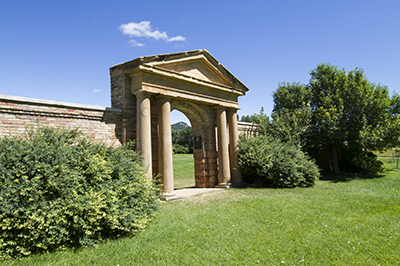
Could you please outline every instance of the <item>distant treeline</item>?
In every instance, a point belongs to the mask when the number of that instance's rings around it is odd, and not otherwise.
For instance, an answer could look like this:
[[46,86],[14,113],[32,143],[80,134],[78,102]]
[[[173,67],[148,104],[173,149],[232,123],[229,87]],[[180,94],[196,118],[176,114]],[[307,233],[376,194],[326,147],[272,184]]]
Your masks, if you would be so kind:
[[245,115],[247,116],[243,115],[240,119],[239,121],[242,122],[247,122],[251,123],[252,121],[252,116],[254,115]]
[[188,154],[193,153],[193,138],[192,127],[188,126],[185,122],[180,122],[175,124],[171,125],[172,133],[173,153],[176,154]]

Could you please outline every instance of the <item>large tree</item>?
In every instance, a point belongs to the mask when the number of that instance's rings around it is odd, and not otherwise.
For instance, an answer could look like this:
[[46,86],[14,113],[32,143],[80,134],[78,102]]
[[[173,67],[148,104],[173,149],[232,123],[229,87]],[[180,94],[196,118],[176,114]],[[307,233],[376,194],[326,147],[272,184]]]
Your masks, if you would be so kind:
[[276,133],[291,140],[300,141],[302,146],[307,150],[325,148],[330,151],[332,169],[335,173],[339,173],[338,152],[346,150],[354,150],[362,152],[385,149],[398,142],[399,124],[399,99],[398,95],[390,97],[388,87],[369,82],[362,69],[356,69],[348,72],[328,64],[320,64],[310,72],[311,77],[308,85],[296,83],[281,83],[274,95],[273,121],[269,121],[269,131]]

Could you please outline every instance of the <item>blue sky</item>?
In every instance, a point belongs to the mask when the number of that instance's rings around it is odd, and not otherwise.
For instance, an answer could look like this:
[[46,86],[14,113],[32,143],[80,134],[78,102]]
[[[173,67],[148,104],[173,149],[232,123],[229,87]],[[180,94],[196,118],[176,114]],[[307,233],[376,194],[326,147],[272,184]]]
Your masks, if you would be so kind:
[[[201,49],[206,49],[234,75],[242,81],[250,90],[244,97],[239,98],[240,116],[259,112],[262,106],[269,115],[273,106],[272,94],[282,81],[308,83],[310,71],[320,63],[329,63],[349,70],[359,67],[363,68],[368,79],[373,82],[389,86],[392,92],[400,92],[400,0],[313,1],[309,0],[215,1],[168,1],[76,0],[28,0],[0,1],[0,94],[104,106],[110,106],[109,67],[141,56]],[[183,116],[173,113],[172,122],[184,120]]]

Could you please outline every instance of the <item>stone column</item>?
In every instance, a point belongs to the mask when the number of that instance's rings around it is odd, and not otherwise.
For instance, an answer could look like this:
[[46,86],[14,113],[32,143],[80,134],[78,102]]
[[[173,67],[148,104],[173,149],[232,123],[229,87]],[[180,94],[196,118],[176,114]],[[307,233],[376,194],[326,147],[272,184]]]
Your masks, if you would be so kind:
[[239,167],[238,162],[238,148],[239,138],[238,131],[237,118],[237,114],[235,109],[231,109],[227,111],[229,130],[230,158],[230,162],[232,179],[231,180],[232,186],[242,186],[243,184],[243,180],[242,180],[240,172],[238,168]]
[[148,178],[152,179],[152,157],[151,134],[151,129],[150,96],[151,95],[143,92],[136,92],[137,106],[137,145],[138,151],[142,152],[143,160],[143,164],[147,172]]
[[218,142],[218,158],[219,164],[218,183],[216,187],[229,187],[231,178],[230,173],[230,166],[229,162],[230,158],[229,155],[228,140],[227,123],[226,114],[226,110],[223,106],[216,109],[217,113],[217,120]]
[[159,125],[159,149],[158,153],[159,163],[159,167],[161,175],[163,182],[164,192],[163,196],[171,196],[175,195],[174,190],[173,170],[172,151],[172,144],[171,123],[171,119],[170,114],[171,110],[170,99],[168,98],[161,98],[159,102],[159,119],[158,117]]

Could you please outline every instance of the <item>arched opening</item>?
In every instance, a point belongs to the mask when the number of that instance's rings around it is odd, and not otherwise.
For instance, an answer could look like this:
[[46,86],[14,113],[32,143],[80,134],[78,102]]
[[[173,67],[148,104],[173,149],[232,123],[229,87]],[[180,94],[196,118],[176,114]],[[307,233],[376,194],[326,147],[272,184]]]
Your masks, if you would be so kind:
[[194,165],[195,187],[213,187],[217,181],[216,177],[217,170],[215,165],[216,163],[216,154],[215,147],[212,140],[215,140],[215,130],[213,130],[215,126],[213,122],[215,119],[213,109],[211,106],[190,102],[175,99],[171,101],[171,110],[175,110],[181,112],[189,120],[192,127],[193,137],[192,139],[193,143],[193,153]]
[[172,138],[173,160],[174,188],[175,189],[179,189],[191,187],[195,187],[195,170],[193,152],[193,135],[192,126],[190,120],[179,110],[176,109],[171,111],[171,130]]

